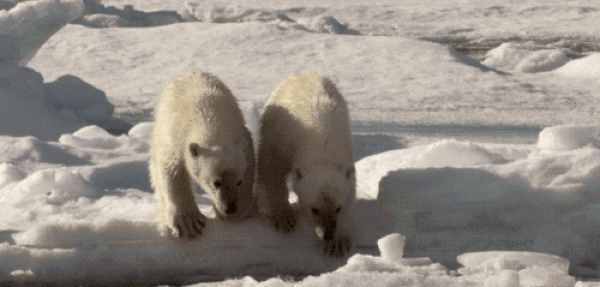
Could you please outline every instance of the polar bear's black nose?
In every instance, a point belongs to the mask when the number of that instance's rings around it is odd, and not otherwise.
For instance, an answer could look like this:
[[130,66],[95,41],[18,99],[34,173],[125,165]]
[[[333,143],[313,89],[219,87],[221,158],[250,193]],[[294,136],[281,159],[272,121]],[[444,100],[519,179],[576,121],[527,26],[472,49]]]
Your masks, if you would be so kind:
[[226,205],[225,212],[228,215],[234,214],[237,210],[237,206],[236,203],[229,203]]

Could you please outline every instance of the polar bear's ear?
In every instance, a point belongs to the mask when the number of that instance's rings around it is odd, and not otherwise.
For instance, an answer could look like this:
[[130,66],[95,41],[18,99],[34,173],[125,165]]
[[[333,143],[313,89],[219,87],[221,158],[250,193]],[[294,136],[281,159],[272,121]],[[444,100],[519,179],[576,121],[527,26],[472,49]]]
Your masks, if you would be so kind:
[[355,172],[355,168],[356,167],[352,166],[346,169],[345,175],[347,179],[351,179],[354,176]]
[[302,170],[301,172],[300,168],[295,168],[294,171],[294,176],[296,180],[301,180],[303,177],[304,176]]

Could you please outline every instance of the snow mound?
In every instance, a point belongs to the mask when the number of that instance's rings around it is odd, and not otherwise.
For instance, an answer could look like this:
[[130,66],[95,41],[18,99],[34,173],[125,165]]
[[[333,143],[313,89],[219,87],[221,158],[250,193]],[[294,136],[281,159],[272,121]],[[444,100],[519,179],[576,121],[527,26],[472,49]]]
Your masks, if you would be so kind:
[[108,101],[106,96],[103,92],[74,76],[65,76],[52,83],[45,84],[40,74],[28,68],[0,64],[0,83],[7,83],[0,85],[0,135],[23,136],[31,135],[45,140],[58,138],[61,134],[71,132],[82,126],[92,123],[101,125],[117,131],[128,128],[128,124],[112,117],[113,107]]
[[485,56],[483,64],[487,66],[502,70],[530,73],[545,72],[554,70],[566,64],[569,60],[564,51],[558,49],[536,50],[529,50],[513,43],[504,43],[499,46],[489,51]]
[[44,43],[55,33],[72,20],[79,18],[83,14],[84,8],[84,3],[80,0],[42,0],[38,1],[28,1],[19,3],[17,6],[8,11],[0,11],[0,63],[11,64],[24,65],[29,62]]
[[589,145],[599,147],[600,145],[600,126],[588,125],[562,125],[545,128],[539,135],[537,146],[538,148],[546,150],[571,150],[580,148]]
[[19,136],[32,135],[42,139],[56,139],[60,134],[72,131],[83,123],[79,120],[72,117],[72,114],[61,114],[49,100],[47,94],[43,80],[40,74],[28,68],[5,66],[0,65],[0,83],[5,83],[0,86],[0,134],[4,135]]
[[53,103],[56,108],[61,112],[73,112],[75,117],[79,118],[89,123],[98,124],[102,124],[106,123],[112,119],[113,110],[113,106],[108,100],[104,92],[98,89],[90,84],[75,76],[69,75],[65,75],[52,82],[46,84],[47,95]]
[[595,53],[579,59],[574,60],[565,65],[556,71],[560,75],[573,78],[589,79],[596,80],[600,78],[600,53]]
[[451,167],[474,166],[488,164],[500,163],[505,161],[502,157],[487,150],[477,144],[465,142],[461,142],[454,140],[443,140],[430,145],[414,159],[415,166],[430,167]]
[[143,122],[137,124],[130,129],[128,133],[129,136],[134,138],[149,140],[151,135],[153,126],[153,122]]

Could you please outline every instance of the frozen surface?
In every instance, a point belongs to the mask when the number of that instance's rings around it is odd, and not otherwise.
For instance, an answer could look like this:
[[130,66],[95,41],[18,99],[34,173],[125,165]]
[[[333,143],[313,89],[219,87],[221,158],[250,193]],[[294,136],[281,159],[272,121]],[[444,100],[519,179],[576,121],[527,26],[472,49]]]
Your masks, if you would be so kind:
[[[116,0],[92,1],[44,0],[23,3],[10,10],[0,11],[0,256],[0,285],[139,285],[182,284],[227,280],[198,286],[364,286],[365,282],[373,286],[592,286],[574,278],[599,278],[600,183],[598,45],[600,5],[594,0],[560,1],[399,1],[233,0]],[[147,167],[152,108],[157,94],[174,75],[194,68],[216,73],[235,92],[255,141],[261,106],[277,84],[291,73],[312,69],[332,77],[350,103],[358,183],[353,255],[349,258],[325,258],[306,220],[301,218],[298,230],[290,235],[277,234],[262,217],[228,224],[211,218],[205,235],[196,241],[173,241],[159,237],[155,227],[156,204],[149,185]],[[214,218],[209,196],[199,191],[195,201],[204,213]],[[0,1],[0,9],[12,7],[15,1]],[[130,130],[123,119],[136,125]]]

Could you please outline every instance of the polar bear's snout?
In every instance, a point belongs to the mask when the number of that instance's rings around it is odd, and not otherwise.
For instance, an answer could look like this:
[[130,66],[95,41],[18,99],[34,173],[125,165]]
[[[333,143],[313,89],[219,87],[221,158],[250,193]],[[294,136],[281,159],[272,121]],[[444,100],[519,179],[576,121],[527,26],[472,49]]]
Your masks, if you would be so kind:
[[218,185],[215,185],[216,191],[215,206],[218,212],[222,215],[227,216],[231,216],[237,214],[238,210],[238,203],[240,188],[242,182],[235,172],[231,171],[227,171],[222,174],[222,176]]

